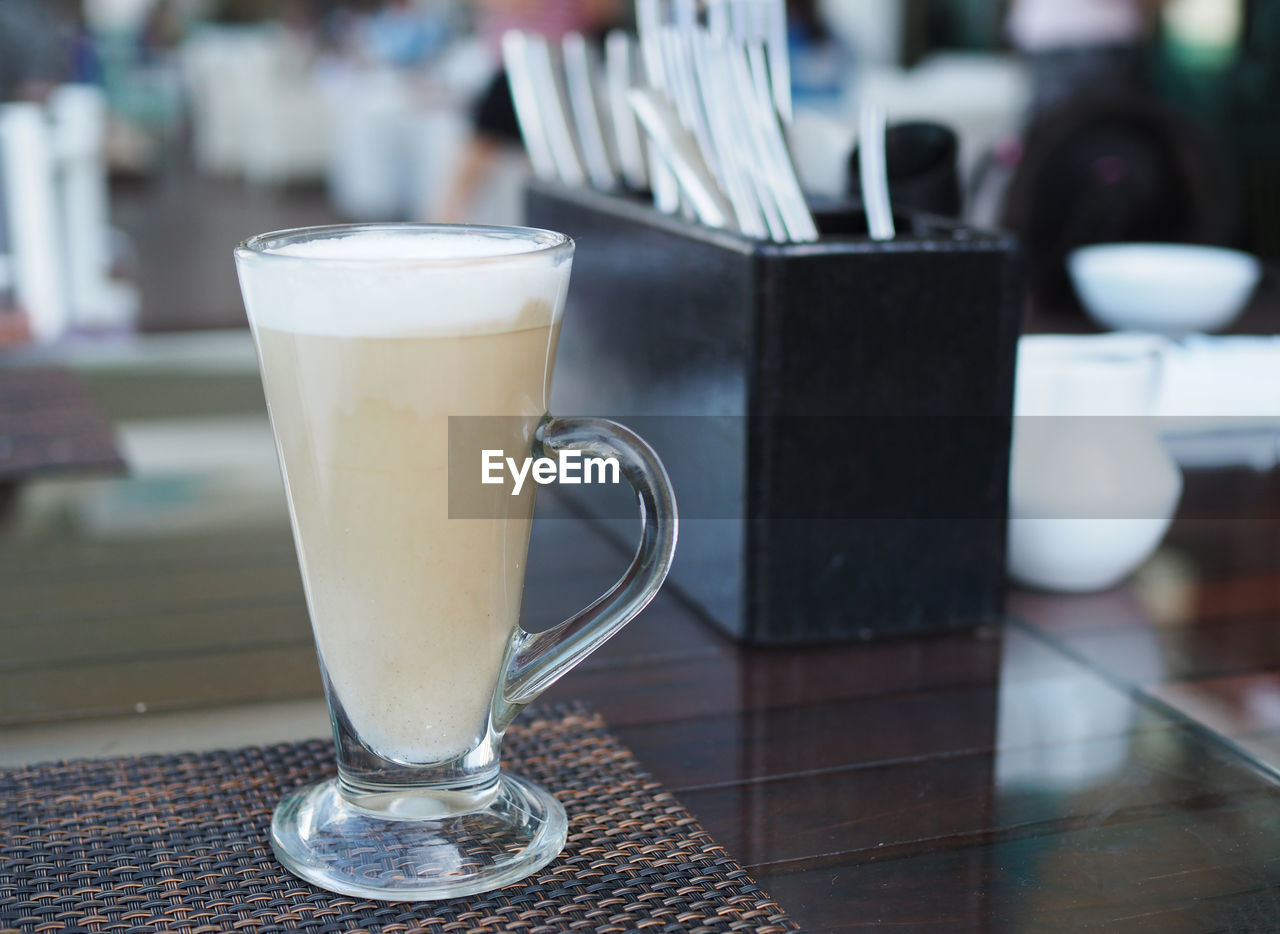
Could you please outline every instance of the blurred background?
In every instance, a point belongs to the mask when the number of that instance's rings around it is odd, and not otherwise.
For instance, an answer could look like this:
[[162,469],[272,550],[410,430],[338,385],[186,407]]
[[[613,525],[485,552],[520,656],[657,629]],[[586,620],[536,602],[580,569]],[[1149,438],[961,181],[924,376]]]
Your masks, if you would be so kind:
[[[233,243],[262,230],[336,221],[412,219],[514,223],[520,221],[520,188],[526,169],[499,68],[496,37],[513,25],[557,36],[574,29],[597,37],[634,19],[630,4],[617,0],[6,0],[0,7],[0,100],[7,102],[0,147],[8,203],[0,214],[0,306],[7,307],[0,345],[95,332],[159,332],[244,326],[229,255]],[[1280,250],[1280,114],[1272,103],[1280,89],[1280,9],[1265,0],[1092,0],[1067,6],[1050,0],[798,0],[789,4],[797,116],[791,140],[806,188],[827,197],[846,193],[859,102],[880,102],[893,122],[924,120],[945,124],[958,135],[959,211],[979,227],[1012,227],[1027,243],[1032,301],[1060,329],[1086,328],[1063,266],[1065,256],[1081,243],[1132,240],[1184,241],[1235,246],[1274,260]],[[1274,331],[1274,324],[1247,314],[1242,329]]]
[[[1228,737],[1280,776],[1280,0],[789,0],[794,119],[788,130],[796,167],[814,202],[857,200],[856,141],[860,110],[882,106],[891,126],[932,126],[931,136],[909,137],[894,199],[1021,239],[1027,287],[1017,379],[1019,415],[1128,415],[1136,429],[1098,437],[1059,430],[1053,419],[1024,435],[1021,453],[1015,427],[1010,513],[1049,517],[1030,541],[1012,536],[1010,611],[1035,631],[1010,628],[1001,651],[988,629],[976,641],[744,656],[744,663],[667,587],[647,617],[616,641],[620,665],[593,674],[611,723],[646,706],[619,687],[652,677],[690,716],[728,725],[693,758],[830,773],[822,735],[767,706],[854,697],[829,706],[829,732],[862,758],[814,797],[825,825],[943,840],[944,874],[978,907],[1026,902],[1025,928],[1038,927],[1040,901],[1074,891],[1098,900],[1100,867],[1138,846],[1135,817],[1152,816],[1144,875],[1109,873],[1120,900],[1248,885],[1274,914],[1275,821],[1251,798],[1215,777],[1217,756],[1150,725],[1153,715],[1136,697]],[[498,58],[506,28],[601,38],[612,28],[635,29],[633,0],[0,0],[0,766],[62,757],[238,744],[321,734],[329,727],[271,428],[235,275],[232,248],[247,236],[297,226],[372,220],[519,222],[529,168]],[[1225,272],[1244,285],[1226,297],[1228,337],[1192,333],[1200,327],[1138,328],[1175,335],[1153,342],[1100,334],[1073,283],[1068,258],[1091,243],[1157,241],[1230,247],[1262,261]],[[900,305],[822,307],[860,337],[881,327],[892,382],[964,398],[965,379],[976,373],[991,386],[1014,383],[1014,344],[958,332],[983,315],[961,316],[940,277],[919,276],[933,327],[907,336]],[[522,624],[538,630],[581,608],[614,580],[624,560],[583,524],[535,522]],[[743,387],[755,376],[712,362],[737,345],[718,330],[728,314],[647,318],[678,330],[672,341],[700,341],[708,379],[638,382],[654,405],[722,413],[726,395],[716,378]],[[972,850],[981,870],[1026,861],[1047,883],[973,898],[955,861],[958,781],[973,784],[979,819],[996,812],[1016,833]],[[1126,292],[1166,317],[1187,296],[1212,305],[1228,293],[1176,253],[1145,266],[1145,280],[1119,287],[1100,269],[1103,299]],[[764,860],[764,842],[798,837],[794,813],[769,796],[785,785],[751,778],[741,799],[742,822],[760,821],[737,856]],[[959,770],[919,771],[897,737],[942,749]],[[1148,802],[1177,796],[1201,823],[1166,824]],[[825,856],[797,904],[839,891]],[[1115,564],[1082,585],[1059,576],[1081,556]],[[969,451],[912,440],[946,469],[967,467]],[[1060,851],[1021,829],[1065,817]],[[696,465],[717,494],[742,464]],[[830,382],[854,394],[873,377],[843,364]],[[1122,513],[1086,512],[1110,476]],[[595,307],[603,338],[618,340],[620,307]],[[663,722],[649,730],[649,750],[684,749]],[[687,263],[684,278],[723,311],[723,296]],[[664,293],[640,263],[629,300]],[[765,753],[809,742],[815,754],[799,762]],[[822,572],[875,577],[843,557]],[[913,165],[911,139],[943,140]],[[584,248],[575,269],[577,296],[591,273]],[[699,558],[683,525],[680,562]],[[742,558],[741,544],[724,532],[721,552]],[[847,463],[892,444],[861,443]],[[1074,835],[1109,823],[1112,837]]]
[[[0,0],[0,583],[7,658],[0,658],[0,723],[319,695],[315,661],[271,434],[232,260],[234,244],[261,231],[342,221],[407,219],[518,223],[527,165],[499,64],[497,37],[512,26],[555,36],[634,28],[633,4],[617,0]],[[1016,231],[1025,247],[1027,330],[1093,333],[1065,268],[1071,251],[1090,242],[1168,241],[1232,246],[1263,259],[1263,281],[1229,331],[1256,336],[1280,332],[1274,270],[1280,241],[1280,2],[1254,0],[796,0],[788,4],[795,116],[789,139],[803,184],[815,198],[846,199],[857,193],[851,163],[861,105],[879,103],[892,124],[938,123],[955,135],[943,164],[950,188],[928,205],[979,227]],[[1271,341],[1193,368],[1189,343],[1172,356],[1188,377],[1176,412],[1277,416],[1276,351]],[[1161,553],[1138,576],[1138,600],[1157,619],[1195,619],[1198,575],[1229,551],[1246,567],[1272,567],[1277,525],[1270,521],[1243,544]],[[1237,450],[1214,435],[1209,463],[1231,468],[1211,499],[1218,515],[1274,516],[1277,447],[1273,422]],[[548,616],[573,611],[599,589],[576,579],[557,590],[563,605],[538,608]]]

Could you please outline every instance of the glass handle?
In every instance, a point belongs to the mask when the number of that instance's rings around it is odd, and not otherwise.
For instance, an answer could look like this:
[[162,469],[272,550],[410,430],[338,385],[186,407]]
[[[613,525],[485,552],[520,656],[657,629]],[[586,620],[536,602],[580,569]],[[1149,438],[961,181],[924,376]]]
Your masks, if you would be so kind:
[[603,418],[549,418],[541,424],[535,439],[535,455],[556,458],[561,450],[580,450],[589,456],[616,459],[621,473],[636,492],[642,524],[640,544],[628,569],[611,589],[579,613],[547,631],[532,634],[518,627],[512,642],[503,690],[494,721],[503,729],[521,709],[633,619],[651,601],[666,578],[674,557],[678,527],[677,506],[667,473],[653,449],[631,430]]

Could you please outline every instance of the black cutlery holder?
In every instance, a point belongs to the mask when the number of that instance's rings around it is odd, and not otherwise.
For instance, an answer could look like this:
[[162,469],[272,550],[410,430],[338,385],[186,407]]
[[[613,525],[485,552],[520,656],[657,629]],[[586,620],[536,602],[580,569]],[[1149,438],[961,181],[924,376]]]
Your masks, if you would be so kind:
[[[807,643],[953,630],[995,621],[1002,611],[1013,378],[1021,305],[1019,265],[1014,241],[920,213],[898,216],[898,240],[871,242],[860,210],[836,208],[816,212],[822,238],[818,243],[778,245],[686,223],[633,198],[533,181],[526,190],[526,222],[572,235],[578,245],[552,397],[556,413],[612,415],[633,427],[656,447],[671,475],[681,510],[680,546],[669,583],[732,637],[754,644]],[[619,506],[580,487],[568,492],[577,505],[634,543]]]

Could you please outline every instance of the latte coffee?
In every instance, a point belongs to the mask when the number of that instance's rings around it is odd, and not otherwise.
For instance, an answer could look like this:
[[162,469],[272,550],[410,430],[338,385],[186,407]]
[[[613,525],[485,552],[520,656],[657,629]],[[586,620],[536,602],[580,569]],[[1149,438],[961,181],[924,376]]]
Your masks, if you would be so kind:
[[[507,451],[529,450],[538,420],[544,415],[569,265],[514,241],[510,255],[491,258],[505,244],[471,231],[430,237],[389,234],[286,245],[263,260],[282,264],[281,273],[245,290],[252,308],[265,391],[278,442],[314,632],[331,693],[361,739],[380,757],[407,764],[443,761],[472,749],[484,733],[499,669],[518,619],[533,506],[532,483],[518,496],[507,495],[494,518],[449,519],[448,418],[453,415],[514,416]],[[307,258],[306,275],[293,280],[283,264]]]

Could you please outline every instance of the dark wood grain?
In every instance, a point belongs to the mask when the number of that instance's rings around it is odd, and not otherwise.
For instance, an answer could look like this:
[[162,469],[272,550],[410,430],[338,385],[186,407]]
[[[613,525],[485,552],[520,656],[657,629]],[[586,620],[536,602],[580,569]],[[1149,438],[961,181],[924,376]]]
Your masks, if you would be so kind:
[[[1014,592],[1010,626],[941,637],[767,651],[732,645],[671,592],[663,592],[636,621],[553,687],[548,697],[587,699],[642,762],[809,932],[868,930],[1032,934],[1093,930],[1126,934],[1270,934],[1280,930],[1280,576],[1280,470],[1254,476],[1232,471],[1189,473],[1186,506],[1159,555],[1132,580],[1108,593],[1081,597]],[[167,494],[169,487],[127,477],[92,483],[41,483],[20,492],[0,530],[0,723],[30,723],[104,714],[209,707],[248,701],[319,696],[319,679],[291,537],[279,502],[249,523],[105,528],[94,521],[99,502]],[[619,576],[629,558],[550,496],[541,498],[531,546],[522,616],[527,629],[544,629],[590,602]],[[196,425],[231,414],[266,428],[252,360],[243,372],[153,375],[103,369],[86,380],[99,406],[119,420]],[[182,323],[233,323],[214,303],[234,299],[229,267],[208,279],[209,299]],[[179,493],[215,510],[237,506],[235,488],[180,475]]]
[[[1011,682],[998,687],[976,686],[886,694],[825,703],[737,710],[727,714],[614,727],[616,733],[644,760],[662,761],[666,781],[676,789],[699,789],[782,776],[801,776],[837,770],[969,755],[990,757],[1028,747],[1039,749],[1110,737],[1129,737],[1148,730],[1172,728],[1172,722],[1154,714],[1099,678],[1091,676],[1059,683],[1046,692],[1046,682]],[[1046,693],[1050,707],[1061,693],[1089,712],[1076,720],[1035,715],[1028,723],[1014,724],[1006,714],[1003,732],[998,729],[1000,706],[1027,712],[1045,704]]]
[[[1036,746],[1001,750],[998,758],[987,750],[765,778],[681,792],[680,797],[727,847],[750,865],[790,862],[815,854],[869,853],[888,846],[899,850],[980,840],[990,835],[1038,835],[1078,826],[1103,826],[1148,818],[1155,810],[1188,813],[1254,798],[1273,801],[1274,789],[1262,785],[1248,768],[1200,751],[1176,734],[1161,733],[1135,740],[1133,734],[1059,745],[1051,751]],[[1055,786],[1054,760],[1097,763],[1097,772]]]
[[1280,543],[1280,524],[1274,515],[1257,510],[1255,505],[1242,515],[1230,518],[1197,518],[1176,522],[1167,546],[1170,550],[1189,561],[1198,576],[1229,578],[1242,574],[1265,574],[1274,568],[1275,555]]
[[[1052,594],[1021,591],[1010,595],[1008,606],[1010,612],[1058,634],[1096,632],[1128,627],[1178,627],[1190,625],[1201,628],[1280,616],[1280,579],[1258,571],[1227,578],[1201,578],[1185,573],[1172,580],[1151,582],[1140,588],[1132,585],[1101,594],[1079,595],[1068,601]],[[1169,556],[1167,551],[1157,561]]]
[[[1280,794],[1268,766],[1280,753],[1280,683],[1266,668],[1280,662],[1280,550],[1268,550],[1276,522],[1256,517],[1246,522],[1179,522],[1161,556],[1128,585],[1106,594],[1074,597],[1013,593],[1011,627],[928,638],[769,651],[732,645],[677,597],[666,591],[635,622],[552,688],[549,697],[588,699],[638,757],[809,931],[1144,932],[1280,931]],[[319,680],[293,549],[283,512],[258,517],[253,528],[164,529],[104,537],[76,518],[94,502],[92,490],[72,485],[19,500],[15,522],[0,532],[0,634],[0,717],[8,723],[318,695]],[[525,626],[544,629],[580,608],[613,583],[629,558],[547,496],[533,534],[523,612]],[[62,521],[42,525],[31,510],[54,493],[65,498]]]
[[40,475],[113,474],[123,471],[124,461],[115,443],[111,428],[77,377],[68,371],[54,368],[22,369],[0,369],[0,484],[11,484]]
[[1088,825],[1063,831],[991,839],[960,847],[932,846],[906,853],[890,852],[866,859],[846,855],[820,856],[790,863],[750,867],[756,879],[815,931],[1028,932],[1104,931],[1125,934],[1206,934],[1210,932],[1262,932],[1275,930],[1280,903],[1275,881],[1280,873],[1279,823],[1273,802],[1257,798],[1190,813],[1157,813],[1147,818],[1103,826]]
[[288,643],[230,647],[223,650],[205,650],[192,654],[98,659],[86,664],[34,667],[0,674],[0,723],[21,723],[68,717],[169,710],[288,698],[317,697],[322,689],[313,644],[308,640]]
[[[553,688],[549,697],[585,698],[604,713],[614,731],[809,932],[862,930],[1055,932],[1081,930],[1203,932],[1280,930],[1280,791],[1249,756],[1280,748],[1269,719],[1238,720],[1229,744],[1182,720],[1178,705],[1131,675],[1144,663],[1161,678],[1270,659],[1274,579],[1254,566],[1234,577],[1186,560],[1180,580],[1085,598],[1016,594],[1012,604],[1029,625],[915,640],[766,651],[732,645],[671,594],[660,595],[639,619]],[[105,543],[82,537],[0,538],[0,580],[11,599],[0,610],[9,656],[0,659],[0,707],[11,722],[77,714],[195,706],[272,697],[315,696],[319,680],[287,528],[264,534],[219,534]],[[524,609],[525,625],[539,629],[571,613],[612,583],[627,559],[547,498],[533,538]],[[1172,615],[1150,612],[1161,586],[1197,595]],[[1168,546],[1186,556],[1219,537],[1197,532]],[[1217,680],[1219,700],[1238,696]]]
[[[1280,471],[1189,471],[1182,510],[1159,554],[1135,578],[1109,593],[1087,596],[1011,593],[1009,627],[937,638],[771,651],[745,650],[728,642],[671,592],[662,593],[639,619],[551,689],[550,698],[584,698],[604,714],[613,730],[808,932],[843,931],[1015,934],[1097,931],[1118,934],[1272,934],[1280,930],[1280,588]],[[104,529],[94,520],[102,503],[177,496],[218,511],[240,505],[238,488],[190,473],[159,478],[33,484],[0,508],[0,723],[28,723],[141,710],[186,709],[320,694],[319,679],[290,532],[279,498],[253,522]],[[145,330],[244,326],[230,251],[237,239],[265,230],[335,219],[315,193],[266,191],[178,174],[155,185],[119,192],[112,215],[138,242]],[[79,374],[98,408],[113,422],[194,428],[231,415],[255,425],[269,447],[261,390],[247,339],[237,366],[195,370],[153,359],[146,367],[103,367]],[[612,583],[629,559],[551,497],[542,497],[531,545],[523,612],[526,628],[544,629],[588,603]],[[1273,291],[1245,328],[1266,332],[1278,309]]]

